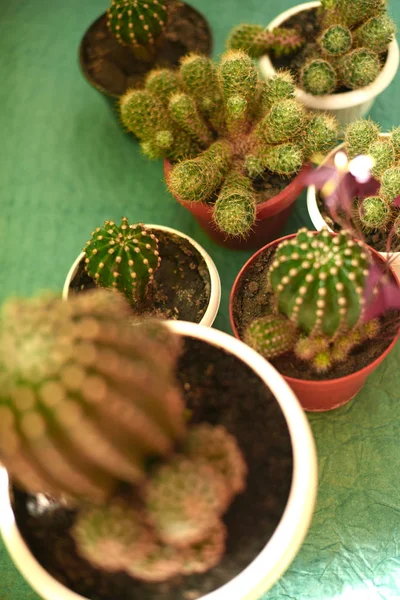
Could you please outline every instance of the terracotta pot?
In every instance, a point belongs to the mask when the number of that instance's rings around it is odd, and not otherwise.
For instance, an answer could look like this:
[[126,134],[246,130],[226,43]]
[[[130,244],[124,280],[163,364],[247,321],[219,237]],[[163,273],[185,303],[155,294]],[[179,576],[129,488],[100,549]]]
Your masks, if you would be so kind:
[[[258,204],[256,210],[256,222],[249,236],[244,239],[229,237],[217,228],[213,220],[213,205],[201,202],[186,202],[175,196],[176,200],[194,216],[200,226],[214,242],[227,248],[240,250],[257,249],[266,243],[276,239],[282,229],[285,225],[293,209],[295,201],[305,186],[305,176],[311,169],[311,165],[306,164],[297,175],[281,193],[265,202]],[[164,160],[164,175],[168,186],[170,176],[171,162]]]
[[[399,62],[399,45],[394,37],[389,45],[387,58],[377,78],[368,86],[347,92],[317,96],[309,94],[300,88],[296,88],[296,98],[311,110],[328,111],[336,117],[342,129],[349,123],[366,115],[370,110],[375,100],[390,84],[397,73]],[[300,4],[283,12],[268,25],[267,29],[271,30],[284,25],[287,20],[297,13],[321,6],[321,1],[313,1]],[[259,64],[263,76],[267,79],[273,76],[276,72],[269,57],[265,55],[260,59]]]
[[[282,375],[296,395],[302,406],[306,411],[315,412],[328,411],[339,407],[350,401],[362,388],[369,374],[373,372],[385,358],[395,345],[397,340],[397,335],[382,354],[367,366],[347,376],[328,380],[305,380]],[[269,244],[254,254],[245,264],[236,278],[230,294],[229,309],[231,326],[235,337],[241,340],[235,323],[234,304],[235,297],[241,280],[250,266],[261,253],[287,239],[293,238],[297,234],[291,234]],[[368,247],[375,260],[379,262],[386,262],[380,254],[372,248]],[[399,286],[399,281],[394,271],[390,269],[392,275]]]

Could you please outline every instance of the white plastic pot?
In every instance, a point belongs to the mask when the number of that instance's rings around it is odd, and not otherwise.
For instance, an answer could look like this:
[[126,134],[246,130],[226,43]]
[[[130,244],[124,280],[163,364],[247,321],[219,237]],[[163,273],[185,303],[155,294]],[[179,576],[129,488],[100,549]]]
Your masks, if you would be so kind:
[[[377,96],[383,92],[391,83],[397,72],[399,64],[399,49],[397,41],[394,39],[389,45],[387,59],[380,73],[373,83],[363,88],[347,92],[320,96],[315,96],[307,93],[300,88],[296,88],[296,96],[307,108],[322,111],[328,111],[336,117],[342,129],[349,123],[366,115],[370,110]],[[300,4],[282,13],[269,24],[267,29],[271,30],[281,25],[288,19],[294,15],[305,10],[320,6],[319,0]],[[259,61],[261,73],[266,78],[273,76],[276,72],[269,57],[265,54]]]
[[[280,406],[286,420],[291,439],[293,456],[293,477],[288,500],[280,522],[272,536],[258,555],[243,571],[230,581],[216,590],[204,596],[199,600],[256,600],[275,583],[288,567],[297,553],[309,528],[315,504],[317,485],[317,462],[314,442],[309,424],[293,392],[280,374],[266,360],[245,344],[229,335],[218,330],[182,321],[168,321],[169,327],[178,334],[202,340],[213,346],[221,348],[237,357],[250,367],[272,392]],[[12,559],[22,574],[34,590],[46,600],[88,600],[71,591],[53,578],[40,566],[27,547],[17,527],[9,496],[9,483],[6,470],[0,467],[0,533]]]
[[[326,228],[330,231],[332,231],[324,219],[318,207],[316,190],[315,186],[309,186],[307,190],[307,207],[309,216],[316,230],[319,231],[324,228]],[[400,277],[400,252],[390,253],[390,264],[399,279]],[[332,150],[327,156],[322,166],[333,159],[334,155],[339,151],[343,149],[344,145],[343,143]],[[388,257],[388,253],[384,252],[379,252],[386,260]],[[388,134],[384,133],[380,137],[387,137]]]
[[[219,309],[221,296],[221,284],[219,274],[214,262],[210,256],[200,244],[187,235],[175,229],[165,226],[150,224],[145,224],[146,228],[151,229],[157,229],[164,232],[170,233],[185,239],[198,251],[203,258],[207,266],[210,278],[210,297],[208,306],[199,324],[211,327],[217,315]],[[64,285],[62,295],[65,301],[68,297],[70,285],[78,270],[80,264],[86,255],[82,252],[73,263],[67,275]]]

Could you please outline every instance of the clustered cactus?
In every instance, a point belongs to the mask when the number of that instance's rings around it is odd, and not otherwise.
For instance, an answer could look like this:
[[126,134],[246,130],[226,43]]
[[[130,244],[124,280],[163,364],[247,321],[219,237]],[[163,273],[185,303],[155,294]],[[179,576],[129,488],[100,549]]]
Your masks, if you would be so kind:
[[150,53],[157,39],[163,31],[167,22],[167,7],[162,0],[112,0],[111,5],[107,12],[107,24],[108,28],[118,42],[122,45],[130,46],[135,54],[137,54],[139,58],[143,58]]
[[371,172],[374,178],[381,184],[375,195],[361,199],[355,198],[355,216],[365,233],[372,233],[377,230],[387,236],[392,233],[395,240],[400,241],[400,208],[396,200],[400,195],[400,127],[394,128],[388,136],[382,136],[379,125],[370,120],[361,119],[348,125],[345,134],[345,150],[350,160],[359,155],[368,155],[372,157],[374,163]]
[[376,319],[363,323],[364,300],[364,287],[369,271],[370,260],[367,249],[361,241],[355,241],[345,229],[335,236],[326,230],[316,233],[303,228],[291,239],[283,241],[278,245],[268,272],[268,291],[271,295],[272,312],[253,321],[245,331],[244,340],[268,359],[292,350],[298,358],[308,362],[318,372],[327,372],[335,363],[344,361],[353,347],[369,337],[374,337],[379,332],[379,323]]
[[155,272],[159,266],[161,261],[158,249],[158,241],[155,235],[148,230],[143,224],[129,224],[128,219],[124,216],[119,227],[111,220],[105,220],[103,227],[98,227],[91,233],[91,238],[87,243],[84,250],[85,254],[85,267],[87,272],[100,287],[108,289],[116,289],[123,293],[131,304],[143,301],[148,291],[149,286],[153,280]]
[[111,571],[125,570],[134,577],[147,581],[162,581],[176,574],[201,573],[218,563],[224,552],[226,532],[221,518],[236,494],[244,489],[247,468],[236,441],[223,427],[204,424],[187,427],[183,397],[175,379],[176,363],[181,350],[181,339],[160,322],[146,321],[127,327],[128,303],[122,295],[102,289],[73,297],[68,303],[51,295],[40,298],[10,301],[4,305],[0,319],[0,459],[14,479],[30,493],[47,493],[70,502],[80,510],[72,530],[79,553],[96,566]]
[[267,82],[262,82],[250,57],[242,51],[229,51],[223,55],[219,66],[204,56],[193,54],[183,58],[179,71],[157,70],[149,74],[144,89],[130,90],[121,98],[120,107],[122,123],[139,138],[143,151],[152,158],[165,158],[173,162],[168,185],[171,192],[183,201],[213,203],[214,219],[217,226],[229,236],[247,236],[255,223],[257,195],[252,182],[270,172],[286,177],[296,174],[304,163],[317,153],[326,152],[335,142],[337,133],[336,120],[324,114],[311,115],[294,99],[294,85],[291,75],[283,71]]
[[295,29],[283,28],[276,28],[270,31],[258,25],[243,24],[234,28],[229,37],[227,45],[229,49],[236,50],[243,50],[250,54],[253,58],[258,58],[264,54],[272,52],[277,57],[293,52],[303,45],[304,40]]
[[[376,79],[382,67],[382,57],[392,39],[396,29],[395,24],[386,11],[385,3],[380,0],[325,0],[318,12],[319,35],[315,43],[310,43],[307,39],[307,60],[298,74],[299,85],[307,92],[313,95],[323,95],[330,94],[343,86],[350,89],[357,89],[368,85]],[[246,50],[254,59],[274,49],[273,40],[275,31],[279,39],[279,29],[269,32],[263,31],[260,26],[241,25],[233,31],[228,41],[228,47]],[[289,43],[282,45],[287,53],[295,51],[301,46],[301,42],[291,47],[290,43],[294,38],[296,31],[286,34]],[[261,42],[264,38],[268,40],[263,47]]]

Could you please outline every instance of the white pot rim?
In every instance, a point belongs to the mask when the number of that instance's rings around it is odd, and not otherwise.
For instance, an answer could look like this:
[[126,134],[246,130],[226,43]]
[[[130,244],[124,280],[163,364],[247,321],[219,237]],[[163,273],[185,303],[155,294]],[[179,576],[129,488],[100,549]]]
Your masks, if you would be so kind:
[[[293,450],[293,474],[291,487],[286,507],[277,528],[263,549],[251,563],[233,579],[216,590],[202,597],[201,600],[255,600],[274,584],[285,571],[296,555],[307,533],[313,515],[317,488],[317,462],[315,446],[310,426],[304,412],[291,389],[275,368],[252,349],[240,341],[221,331],[192,323],[180,321],[167,321],[169,327],[178,334],[203,340],[236,356],[249,366],[271,390],[280,406],[287,422]],[[40,566],[27,547],[17,527],[9,496],[8,477],[6,470],[0,466],[0,533],[12,559],[32,588],[46,600],[88,600],[71,591],[53,578]]]
[[[219,274],[215,264],[211,257],[201,245],[192,238],[181,231],[165,226],[153,224],[145,224],[145,227],[151,229],[157,229],[161,231],[168,232],[176,235],[187,240],[199,253],[205,261],[210,277],[210,296],[207,308],[199,324],[210,327],[213,325],[219,309],[221,297],[221,284]],[[62,296],[64,300],[68,299],[70,285],[72,280],[77,272],[79,266],[85,255],[82,251],[73,263],[68,273],[63,287]]]
[[[317,231],[327,228],[331,232],[333,231],[325,221],[320,211],[317,201],[316,187],[313,185],[307,187],[307,207],[308,213],[313,225]],[[318,168],[324,166],[338,151],[343,150],[345,144],[341,143],[332,150]],[[392,252],[390,254],[392,267],[400,263],[400,252]],[[386,261],[388,258],[388,253],[384,252],[379,252]],[[381,133],[380,137],[388,137],[390,133]]]
[[[332,94],[321,96],[314,96],[297,87],[295,91],[297,99],[308,107],[317,110],[338,110],[357,106],[375,98],[387,88],[395,76],[397,72],[399,64],[399,47],[395,36],[388,46],[388,55],[384,66],[376,79],[369,85],[359,89],[337,94]],[[297,5],[285,11],[268,24],[267,30],[271,30],[279,26],[285,21],[294,15],[305,10],[320,6],[321,1],[312,1]],[[259,59],[260,70],[267,79],[273,76],[276,72],[269,57],[266,54]]]

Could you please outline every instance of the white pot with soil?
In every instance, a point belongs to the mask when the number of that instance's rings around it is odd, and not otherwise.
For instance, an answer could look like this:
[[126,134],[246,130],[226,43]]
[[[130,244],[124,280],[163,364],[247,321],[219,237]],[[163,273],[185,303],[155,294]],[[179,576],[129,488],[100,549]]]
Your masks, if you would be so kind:
[[[191,321],[211,327],[218,313],[221,296],[221,285],[219,275],[214,262],[204,248],[193,239],[182,232],[166,226],[150,224],[145,227],[156,233],[161,243],[160,251],[164,273],[158,269],[154,281],[166,279],[162,285],[164,290],[163,297],[167,297],[167,301],[155,302],[161,314],[167,318]],[[65,301],[71,292],[76,293],[94,287],[94,282],[85,271],[85,253],[81,252],[73,264],[67,275],[62,292]],[[174,278],[177,280],[171,283],[171,278],[177,275],[178,269],[186,269],[180,276]],[[168,254],[168,259],[162,257],[164,248]],[[175,247],[177,254],[175,259],[171,252]],[[184,266],[188,261],[190,266]],[[150,312],[153,307],[149,306]]]
[[[248,471],[245,491],[239,494],[224,517],[228,533],[225,554],[219,565],[201,575],[179,577],[160,584],[148,584],[117,573],[111,575],[95,569],[75,554],[67,533],[74,515],[63,516],[64,507],[50,506],[48,512],[37,496],[29,496],[14,487],[11,501],[8,476],[5,468],[0,468],[0,532],[12,559],[32,588],[46,600],[86,600],[94,594],[102,600],[119,600],[125,598],[172,600],[177,597],[200,598],[204,600],[255,600],[273,585],[288,567],[298,551],[309,527],[314,507],[317,485],[317,464],[314,442],[308,422],[295,396],[280,374],[256,352],[241,342],[222,332],[190,323],[177,321],[167,323],[170,328],[184,338],[184,349],[178,364],[178,379],[184,390],[185,397],[193,422],[204,421],[225,425],[236,438],[246,460]],[[111,594],[106,594],[107,584]]]
[[[329,222],[326,221],[324,216],[321,212],[318,200],[316,187],[312,185],[307,188],[307,208],[309,216],[315,229],[318,231],[326,227],[329,231],[335,231],[333,220],[329,218]],[[384,259],[390,259],[390,265],[397,276],[400,277],[400,252],[393,252],[388,255],[388,253],[380,250],[379,254],[381,254]],[[321,166],[333,161],[335,154],[344,149],[344,144],[340,144],[328,155]],[[367,241],[369,245],[374,246],[372,241],[368,239]],[[387,137],[388,134],[381,134],[381,137]]]
[[[366,115],[370,110],[375,100],[390,84],[396,75],[399,64],[399,49],[397,41],[393,39],[389,45],[386,61],[376,79],[369,85],[359,89],[319,96],[311,95],[300,88],[296,88],[296,98],[304,104],[308,109],[320,111],[328,111],[336,117],[343,129],[349,123]],[[268,25],[267,29],[272,30],[277,27],[284,26],[286,21],[298,13],[319,7],[321,4],[318,0],[297,5],[283,12]],[[273,63],[268,55],[263,55],[259,61],[260,69],[266,80],[276,73]]]

